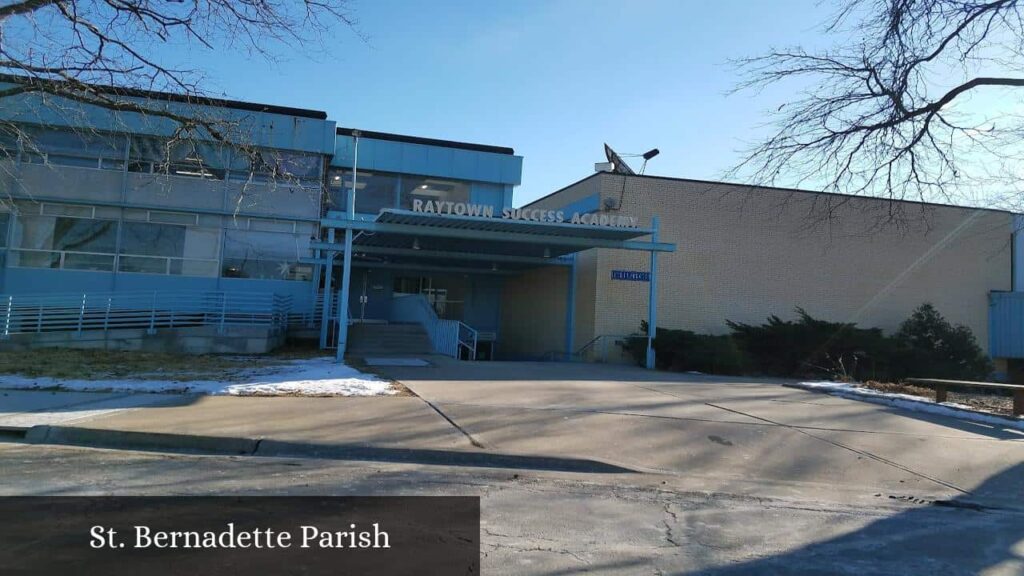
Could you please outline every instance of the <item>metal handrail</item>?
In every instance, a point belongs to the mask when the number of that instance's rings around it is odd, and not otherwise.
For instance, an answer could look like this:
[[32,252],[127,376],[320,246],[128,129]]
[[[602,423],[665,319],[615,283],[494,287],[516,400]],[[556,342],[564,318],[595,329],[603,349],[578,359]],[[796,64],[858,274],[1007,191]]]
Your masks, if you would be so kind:
[[[458,320],[444,319],[439,318],[436,311],[423,294],[402,294],[394,296],[393,315],[403,316],[403,320],[412,321],[420,323],[428,333],[432,346],[436,352],[455,358],[461,358],[461,353],[463,349],[467,350],[469,360],[475,360],[478,341],[478,331]],[[407,309],[399,304],[406,301],[415,302],[413,306]],[[466,336],[462,337],[465,330]]]
[[[468,360],[475,360],[476,356],[478,341],[478,331],[461,321],[457,321],[459,326],[458,341],[459,347],[464,347],[468,352]],[[463,329],[469,333],[469,338],[464,340],[462,336]]]
[[86,331],[142,328],[153,334],[160,328],[170,328],[215,325],[221,333],[229,326],[265,326],[286,328],[293,303],[291,296],[270,293],[207,291],[123,291],[119,292],[87,292],[44,294],[0,294],[0,337],[8,337],[14,334],[50,332],[82,332]]
[[602,362],[607,362],[608,358],[608,346],[607,344],[609,339],[626,339],[630,336],[615,334],[603,334],[595,337],[578,349],[572,356],[576,357],[584,361],[587,354],[596,348],[598,343],[602,345],[600,357]]
[[575,351],[567,355],[563,350],[549,350],[540,355],[539,360],[544,361],[564,360],[571,361],[586,361],[586,355],[594,349],[598,343],[602,344],[600,362],[607,362],[608,358],[608,348],[607,343],[609,339],[627,339],[631,337],[627,335],[609,334],[602,334],[593,338]]

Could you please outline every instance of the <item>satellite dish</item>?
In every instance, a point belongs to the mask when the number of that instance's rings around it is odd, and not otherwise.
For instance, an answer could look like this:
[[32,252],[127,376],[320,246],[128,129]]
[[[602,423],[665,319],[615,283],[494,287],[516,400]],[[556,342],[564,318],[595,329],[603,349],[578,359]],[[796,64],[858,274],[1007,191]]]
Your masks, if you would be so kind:
[[613,164],[613,168],[612,172],[627,175],[634,175],[636,174],[614,150],[605,142],[604,146],[606,158],[609,162]]

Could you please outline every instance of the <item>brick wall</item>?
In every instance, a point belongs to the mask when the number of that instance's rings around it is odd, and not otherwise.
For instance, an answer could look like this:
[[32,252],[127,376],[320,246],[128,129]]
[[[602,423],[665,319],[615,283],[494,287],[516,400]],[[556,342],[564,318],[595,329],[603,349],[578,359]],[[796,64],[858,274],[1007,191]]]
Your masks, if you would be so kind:
[[[891,204],[881,200],[650,177],[627,177],[612,174],[597,174],[537,202],[536,207],[558,207],[599,191],[601,197],[621,201],[621,214],[639,217],[641,226],[648,226],[654,214],[661,218],[661,241],[676,243],[677,252],[659,254],[659,326],[709,333],[726,333],[725,319],[758,323],[772,314],[791,320],[798,305],[816,317],[893,331],[915,306],[930,301],[950,321],[967,325],[987,350],[987,292],[1010,289],[1010,254],[1011,215],[1001,212],[908,203]],[[647,314],[648,283],[610,280],[612,270],[649,270],[647,253],[594,249],[579,256],[576,348],[598,334],[623,334],[636,331]],[[909,226],[894,226],[890,218],[894,210],[913,223]],[[565,300],[553,295],[552,306]]]
[[500,340],[496,354],[499,359],[533,359],[549,352],[563,352],[565,347],[565,305],[568,286],[568,269],[564,267],[544,267],[527,271],[520,275],[507,278],[502,287]]

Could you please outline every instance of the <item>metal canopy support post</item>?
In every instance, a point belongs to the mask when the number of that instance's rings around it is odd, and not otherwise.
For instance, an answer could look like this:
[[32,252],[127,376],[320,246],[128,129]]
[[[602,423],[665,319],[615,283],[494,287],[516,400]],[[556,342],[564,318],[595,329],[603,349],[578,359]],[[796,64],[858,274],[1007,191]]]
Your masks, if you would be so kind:
[[345,250],[343,256],[343,269],[338,306],[338,335],[337,358],[339,362],[343,360],[347,344],[349,317],[349,306],[348,306],[350,290],[352,261],[352,245],[353,231],[350,229],[345,229]]
[[[333,265],[336,253],[332,251],[328,251],[326,255],[327,262],[324,266],[324,271],[325,275],[322,308],[320,340],[320,349],[326,349],[328,346],[328,339],[329,321],[332,315],[331,306],[333,300],[332,295],[332,287]],[[328,229],[328,240],[333,244],[335,233],[334,229]]]
[[575,321],[576,274],[576,254],[572,254],[572,264],[566,269],[568,274],[568,285],[566,305],[566,316],[565,357],[566,361],[572,361]]
[[[645,368],[651,369],[655,369],[655,352],[653,346],[653,341],[656,335],[657,325],[657,251],[651,250],[650,255],[649,307],[648,312],[648,331]],[[652,243],[658,243],[659,227],[659,221],[658,217],[652,217]]]
[[[338,306],[338,343],[336,357],[339,363],[343,361],[347,345],[349,317],[349,299],[351,279],[353,236],[353,231],[352,227],[345,227],[342,282]],[[347,203],[347,217],[350,222],[355,220],[355,199],[357,187],[359,141],[360,133],[357,129],[352,132],[354,139],[354,146],[352,176],[352,184]]]

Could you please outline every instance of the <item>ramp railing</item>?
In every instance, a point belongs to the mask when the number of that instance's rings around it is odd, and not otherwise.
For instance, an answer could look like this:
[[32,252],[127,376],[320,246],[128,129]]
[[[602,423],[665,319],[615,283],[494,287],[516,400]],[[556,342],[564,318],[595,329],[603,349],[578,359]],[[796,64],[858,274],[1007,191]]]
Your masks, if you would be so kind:
[[427,332],[434,350],[441,354],[455,358],[475,360],[478,340],[478,334],[476,330],[460,321],[440,318],[423,294],[395,294],[392,301],[391,316],[392,321],[420,323]]
[[158,329],[197,326],[216,326],[220,333],[230,326],[266,326],[283,328],[287,326],[293,298],[272,293],[209,291],[125,291],[46,294],[0,294],[0,338],[17,334],[52,332],[79,332],[99,330],[144,329],[154,334]]

